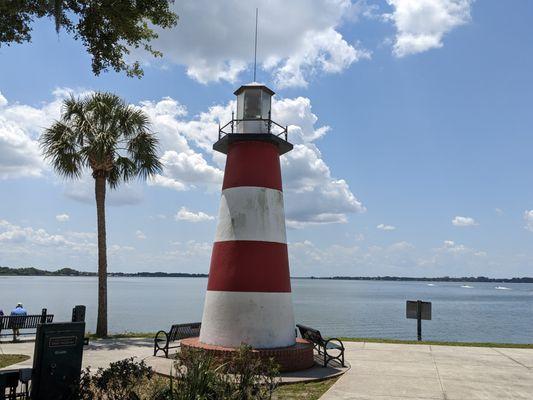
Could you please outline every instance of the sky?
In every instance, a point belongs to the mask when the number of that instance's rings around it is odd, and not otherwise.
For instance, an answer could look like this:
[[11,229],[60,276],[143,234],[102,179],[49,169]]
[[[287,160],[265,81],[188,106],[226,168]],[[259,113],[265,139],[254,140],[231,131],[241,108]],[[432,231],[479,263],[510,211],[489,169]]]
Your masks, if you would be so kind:
[[35,20],[32,43],[0,47],[0,266],[53,269],[65,267],[96,272],[96,217],[93,180],[88,173],[79,181],[63,181],[42,158],[37,139],[60,115],[62,101],[71,94],[82,97],[93,91],[112,91],[149,114],[152,130],[159,136],[163,172],[147,181],[127,184],[107,195],[108,270],[207,273],[216,225],[225,158],[212,150],[219,124],[228,122],[235,107],[234,89],[252,80],[255,10],[259,6],[257,79],[276,91],[271,118],[288,128],[294,150],[281,158],[291,275],[296,276],[533,276],[533,110],[533,2],[526,0],[507,2],[496,0],[345,0],[237,1],[179,0],[172,7],[180,17],[177,27],[161,32],[152,46],[165,54],[160,60],[134,50],[130,57],[143,63],[145,77],[138,79],[110,71],[94,77],[84,46],[62,31],[57,35],[51,20]]

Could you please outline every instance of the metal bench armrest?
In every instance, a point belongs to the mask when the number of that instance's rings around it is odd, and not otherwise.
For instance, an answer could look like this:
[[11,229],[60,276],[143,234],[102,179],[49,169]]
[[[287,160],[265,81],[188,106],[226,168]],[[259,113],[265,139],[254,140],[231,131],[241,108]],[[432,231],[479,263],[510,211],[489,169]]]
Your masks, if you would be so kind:
[[[163,351],[167,357],[168,355],[168,350],[169,340],[167,332],[161,330],[156,333],[156,334],[154,338],[154,356],[156,356],[158,351]],[[162,347],[159,342],[164,342],[164,346]],[[160,338],[160,336],[164,336],[164,338]]]
[[[325,366],[332,360],[339,360],[341,364],[344,368],[345,364],[344,357],[345,348],[341,340],[337,338],[330,338],[324,342],[324,348],[325,356],[324,358],[325,362]],[[333,347],[330,347],[329,350],[336,350],[340,352],[337,356],[328,353],[328,344],[331,343]],[[335,343],[332,342],[339,342]]]
[[[168,333],[163,330],[161,330],[157,332],[154,338],[154,342],[157,343],[164,341],[166,342],[170,341],[168,339]],[[160,335],[164,335],[164,338],[159,338]]]
[[339,347],[337,344],[331,343],[337,347],[335,347],[333,348],[339,349],[343,351],[345,350],[343,343],[340,339],[336,338],[330,338],[326,340],[325,341],[324,345],[327,350],[327,348],[328,344],[335,341],[339,343],[340,346]]

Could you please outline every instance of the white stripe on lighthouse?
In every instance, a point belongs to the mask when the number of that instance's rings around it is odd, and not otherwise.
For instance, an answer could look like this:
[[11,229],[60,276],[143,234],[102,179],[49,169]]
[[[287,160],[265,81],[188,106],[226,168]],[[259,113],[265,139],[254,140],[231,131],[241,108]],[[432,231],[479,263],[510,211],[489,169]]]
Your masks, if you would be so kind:
[[222,195],[217,229],[215,238],[215,242],[241,240],[248,240],[286,243],[286,236],[283,200],[283,194],[280,190],[260,187],[243,186],[230,188],[222,190]]
[[225,347],[239,347],[243,342],[255,348],[271,348],[292,346],[295,342],[295,325],[292,306],[291,293],[228,292],[224,291],[207,291],[200,335],[200,342]]

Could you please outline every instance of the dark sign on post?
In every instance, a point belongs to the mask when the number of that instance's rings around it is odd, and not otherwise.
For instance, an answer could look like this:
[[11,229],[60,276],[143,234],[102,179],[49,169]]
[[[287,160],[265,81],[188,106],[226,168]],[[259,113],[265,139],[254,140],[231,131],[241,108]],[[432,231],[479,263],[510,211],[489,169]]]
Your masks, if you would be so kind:
[[406,306],[406,317],[409,319],[417,319],[417,335],[418,341],[422,341],[422,335],[421,320],[431,320],[431,302],[426,302],[418,300],[416,301],[407,301]]
[[85,329],[85,322],[69,322],[65,323],[51,323],[38,325],[35,345],[32,380],[31,398],[41,400],[57,400],[70,399],[70,392],[79,381],[81,369]]

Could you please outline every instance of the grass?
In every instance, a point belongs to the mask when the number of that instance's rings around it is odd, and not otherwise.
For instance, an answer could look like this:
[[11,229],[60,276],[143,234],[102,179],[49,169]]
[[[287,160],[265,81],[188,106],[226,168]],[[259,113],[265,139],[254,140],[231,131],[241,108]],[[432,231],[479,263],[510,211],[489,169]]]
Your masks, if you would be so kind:
[[509,348],[533,348],[533,344],[500,343],[484,342],[458,342],[436,341],[426,341],[404,340],[392,339],[370,338],[339,338],[343,341],[356,342],[386,343],[399,344],[431,345],[453,346],[466,347],[486,347]]
[[333,378],[325,380],[306,383],[300,383],[283,385],[277,388],[272,399],[279,400],[317,400],[336,382],[338,378]]
[[8,366],[14,364],[24,361],[30,358],[30,357],[26,355],[16,354],[0,354],[0,368],[3,368]]
[[[106,337],[106,339],[113,339],[134,338],[154,338],[156,334],[156,332],[130,332],[126,331],[126,332],[111,334]],[[101,339],[94,333],[89,332],[85,335],[91,339]]]
[[[341,341],[362,342],[384,343],[399,344],[409,344],[432,345],[454,346],[473,347],[487,347],[510,348],[533,348],[533,344],[504,343],[486,342],[459,342],[437,341],[427,341],[405,340],[394,339],[374,338],[357,338],[341,337]],[[107,337],[109,339],[132,338],[154,338],[156,333],[157,332],[124,332],[122,333],[112,334]],[[97,339],[97,335],[90,333],[87,335],[92,339]]]

